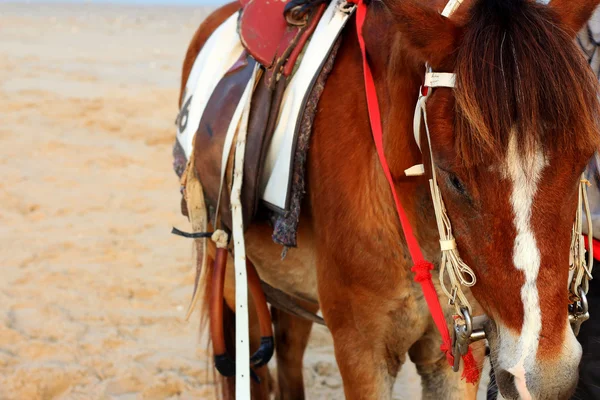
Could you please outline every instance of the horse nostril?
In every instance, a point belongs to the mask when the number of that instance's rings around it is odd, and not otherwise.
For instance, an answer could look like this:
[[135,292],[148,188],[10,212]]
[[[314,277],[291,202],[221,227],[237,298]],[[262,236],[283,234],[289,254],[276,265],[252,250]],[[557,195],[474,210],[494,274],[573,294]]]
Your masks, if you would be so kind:
[[502,394],[503,398],[510,400],[514,399],[515,400],[519,399],[519,394],[515,384],[515,379],[514,375],[507,371],[502,369],[495,372],[496,382],[499,389]]

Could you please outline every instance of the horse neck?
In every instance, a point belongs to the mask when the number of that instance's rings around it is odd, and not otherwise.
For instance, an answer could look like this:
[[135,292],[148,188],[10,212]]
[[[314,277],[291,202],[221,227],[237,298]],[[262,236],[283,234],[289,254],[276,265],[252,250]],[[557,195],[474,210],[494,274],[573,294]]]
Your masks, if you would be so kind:
[[372,2],[363,31],[369,62],[375,81],[381,112],[385,151],[391,171],[395,179],[403,180],[404,170],[421,161],[421,155],[413,134],[413,119],[415,107],[418,98],[419,88],[422,83],[425,71],[425,67],[416,62],[403,48],[401,36],[392,28],[396,25],[382,3]]
[[[370,64],[373,73],[380,106],[384,141],[385,154],[402,203],[408,215],[416,235],[426,256],[433,253],[437,247],[437,233],[427,177],[406,177],[404,170],[423,162],[421,153],[414,139],[413,130],[413,119],[420,86],[424,78],[425,67],[417,62],[402,46],[400,35],[390,31],[394,24],[387,10],[375,8],[368,16],[363,32]],[[375,167],[380,171],[380,166]]]

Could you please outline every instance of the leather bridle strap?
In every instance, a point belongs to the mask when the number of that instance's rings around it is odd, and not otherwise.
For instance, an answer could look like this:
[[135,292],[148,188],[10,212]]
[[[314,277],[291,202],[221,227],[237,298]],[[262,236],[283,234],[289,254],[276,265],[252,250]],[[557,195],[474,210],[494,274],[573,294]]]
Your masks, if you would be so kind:
[[[424,84],[419,97],[417,105],[416,111],[425,110],[425,104],[432,88],[441,87],[453,88],[455,85],[455,79],[456,77],[454,73],[426,72]],[[420,141],[420,137],[422,117],[422,112],[416,112],[413,123],[414,140],[422,152],[422,147]],[[424,173],[424,169],[420,169],[420,173],[417,175],[421,175]]]
[[[412,270],[415,274],[415,281],[420,284],[434,322],[442,338],[442,344],[441,349],[445,354],[450,365],[454,365],[454,358],[452,354],[452,344],[444,312],[441,306],[432,278],[431,272],[434,267],[432,263],[424,259],[422,252],[397,193],[394,182],[384,151],[380,109],[373,77],[367,58],[365,43],[362,33],[367,11],[367,6],[363,0],[350,0],[351,3],[357,4],[356,20],[357,34],[363,60],[364,77],[369,117],[372,133],[380,163],[390,187],[402,228],[414,266]],[[470,383],[475,383],[479,378],[479,374],[474,364],[473,354],[469,351],[462,359],[465,363],[463,376]],[[477,374],[472,373],[475,369]]]

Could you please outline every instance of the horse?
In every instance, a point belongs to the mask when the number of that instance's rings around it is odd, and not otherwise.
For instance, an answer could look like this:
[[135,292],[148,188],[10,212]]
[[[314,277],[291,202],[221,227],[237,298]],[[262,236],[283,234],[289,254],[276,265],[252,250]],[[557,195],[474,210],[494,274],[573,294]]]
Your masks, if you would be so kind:
[[[553,0],[547,5],[528,0],[465,0],[451,19],[440,15],[444,0],[386,0],[369,2],[362,34],[380,105],[384,147],[393,182],[426,259],[439,259],[440,244],[428,184],[434,168],[461,256],[473,269],[478,281],[466,294],[489,317],[485,327],[499,390],[506,399],[568,398],[576,386],[581,349],[569,324],[569,256],[581,174],[600,143],[598,84],[574,42],[576,32],[588,20],[600,0]],[[264,282],[298,299],[312,313],[320,309],[333,338],[335,354],[347,399],[391,398],[393,382],[408,355],[416,365],[425,399],[460,399],[474,396],[476,389],[452,372],[440,348],[441,342],[418,284],[414,281],[407,244],[374,146],[363,77],[363,65],[354,16],[345,28],[335,62],[321,98],[313,128],[307,164],[307,189],[301,212],[297,245],[281,260],[281,247],[271,241],[269,223],[258,220],[246,229],[246,252]],[[266,367],[256,371],[262,383],[252,383],[252,398],[267,398],[274,389],[279,399],[304,399],[302,359],[313,322],[273,309],[277,364],[277,389]],[[420,127],[420,150],[413,136],[413,112],[427,64],[435,71],[457,74],[455,88],[435,88],[426,105],[430,143]],[[217,9],[200,25],[189,46],[183,66],[182,92],[196,56],[212,32],[240,7],[236,2]],[[233,260],[229,255],[224,296],[229,319],[234,311]],[[404,170],[422,162],[425,166],[424,176],[406,176]],[[251,343],[255,348],[259,340],[256,318],[251,311]],[[232,397],[230,378],[221,395]],[[483,360],[484,346],[475,347],[476,358]],[[444,306],[447,321],[451,321],[452,307]],[[209,258],[214,258],[214,244],[208,243]],[[439,276],[438,266],[431,274]]]

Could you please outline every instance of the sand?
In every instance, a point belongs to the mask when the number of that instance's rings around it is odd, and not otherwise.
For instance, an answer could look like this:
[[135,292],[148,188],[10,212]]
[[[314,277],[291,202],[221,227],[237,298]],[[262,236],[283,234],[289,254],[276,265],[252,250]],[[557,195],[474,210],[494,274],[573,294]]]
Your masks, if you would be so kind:
[[[213,399],[214,386],[207,372],[210,366],[205,349],[205,340],[198,332],[198,314],[185,323],[184,316],[191,293],[193,278],[191,243],[169,234],[171,226],[189,227],[179,212],[179,183],[171,167],[171,149],[174,137],[181,63],[189,40],[209,9],[202,8],[77,5],[20,5],[0,3],[0,262],[0,400],[71,399]],[[343,399],[341,379],[334,359],[330,336],[324,328],[315,328],[305,360],[305,377],[309,399]],[[419,399],[420,381],[410,363],[402,371],[394,391],[395,399]]]

